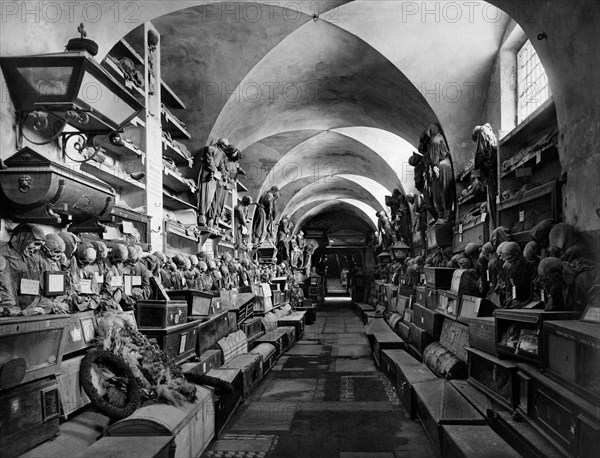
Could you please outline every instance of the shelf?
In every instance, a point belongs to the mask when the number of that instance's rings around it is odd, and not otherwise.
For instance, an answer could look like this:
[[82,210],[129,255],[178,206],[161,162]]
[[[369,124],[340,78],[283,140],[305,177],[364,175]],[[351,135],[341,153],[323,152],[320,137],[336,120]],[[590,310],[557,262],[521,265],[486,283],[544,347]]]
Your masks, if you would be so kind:
[[142,183],[133,179],[128,174],[115,170],[104,165],[93,161],[89,161],[81,164],[80,169],[84,172],[93,176],[118,189],[144,190],[147,187]]
[[126,57],[132,60],[135,65],[144,65],[144,59],[128,42],[121,38],[110,51],[110,55],[114,56],[118,58],[122,58]]
[[139,127],[145,128],[146,125],[144,120],[138,116],[136,116],[130,121],[132,125]]
[[193,160],[190,156],[189,158],[178,149],[174,147],[173,143],[164,137],[163,138],[163,156],[172,159],[176,165],[186,165],[192,168],[193,164]]
[[195,205],[183,200],[166,190],[163,190],[163,203],[164,207],[173,210],[191,209],[196,210],[196,206]]
[[183,238],[185,238],[191,241],[198,242],[199,238],[195,232],[169,220],[164,220],[165,228],[165,232],[169,234],[173,234]]
[[118,146],[111,143],[106,136],[101,138],[99,135],[96,145],[106,150],[108,154],[113,154],[119,156],[138,157],[142,157],[144,153],[141,149],[135,147],[132,143],[125,141],[123,142],[123,146]]
[[502,147],[510,143],[528,143],[532,138],[536,138],[545,130],[547,130],[550,124],[556,125],[556,111],[554,101],[551,97],[545,102],[526,119],[514,129],[508,133],[499,140],[499,146]]
[[552,193],[557,187],[557,181],[553,181],[537,187],[526,192],[520,196],[516,196],[510,199],[498,203],[497,208],[499,212],[509,209],[516,206],[521,205],[536,199]]
[[187,109],[184,103],[166,83],[162,79],[161,84],[161,102],[165,104],[168,108],[181,109]]
[[233,249],[234,247],[234,246],[233,242],[223,240],[218,243],[218,245],[221,247],[229,248]]
[[183,178],[178,174],[167,167],[163,165],[163,185],[167,187],[171,190],[177,193],[182,192],[192,192],[193,190],[189,183]]
[[107,56],[102,63],[102,66],[125,87],[131,92],[134,97],[138,98],[138,97],[145,100],[145,94],[144,90],[126,78],[124,74],[115,62],[111,58]]
[[224,222],[223,221],[219,221],[219,225],[222,227],[223,227],[227,229],[232,229],[232,225]]
[[228,205],[224,205],[224,208],[228,210],[233,214],[233,209],[232,207]]
[[191,139],[191,136],[185,127],[176,118],[163,108],[161,111],[161,118],[163,130],[169,132],[173,138],[180,138]]
[[[553,156],[553,159],[558,160],[557,142],[558,132],[556,129],[552,129],[551,131],[539,138],[531,145],[523,149],[517,154],[522,156],[519,160],[510,165],[507,169],[502,171],[501,178],[505,177],[516,171],[518,169],[523,167],[531,161],[535,160],[535,166],[543,161],[546,162],[550,159],[549,156]],[[543,155],[541,154],[550,149],[550,151]],[[556,154],[552,155],[552,150],[553,148]]]

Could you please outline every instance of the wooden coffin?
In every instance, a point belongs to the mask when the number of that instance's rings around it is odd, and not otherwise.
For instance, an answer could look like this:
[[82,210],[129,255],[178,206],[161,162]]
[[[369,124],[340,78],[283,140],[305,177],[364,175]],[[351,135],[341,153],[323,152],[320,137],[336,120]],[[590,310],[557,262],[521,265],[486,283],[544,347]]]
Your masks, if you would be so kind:
[[296,341],[300,339],[303,333],[305,325],[305,314],[299,314],[297,315],[291,315],[285,316],[277,320],[277,325],[283,327],[294,327],[295,331],[295,339]]
[[512,409],[516,408],[518,400],[518,392],[517,365],[510,361],[500,359],[494,356],[476,349],[471,348],[467,348],[468,356],[468,381],[470,383],[507,408]]
[[453,320],[457,320],[460,310],[461,300],[460,302],[461,297],[458,295],[449,291],[439,290],[438,293],[438,306],[436,310],[441,313],[445,316]]
[[[87,448],[79,458],[113,458],[119,456],[126,456],[129,458],[174,458],[176,450],[173,436],[157,436],[151,437],[147,436],[135,437],[114,437],[108,436],[100,439]],[[143,447],[139,446],[143,443]]]
[[284,349],[287,350],[291,348],[294,344],[296,341],[296,328],[293,326],[278,326],[277,330],[282,330],[285,332],[284,345]]
[[440,267],[424,267],[426,285],[430,287],[438,290],[440,289],[449,290],[451,286],[453,273],[456,269],[452,268]]
[[372,338],[373,342],[372,349],[372,354],[375,360],[377,367],[381,367],[381,363],[382,351],[388,349],[402,349],[406,348],[405,342],[397,335],[388,328],[386,332],[378,332],[374,333]]
[[315,323],[317,318],[317,305],[310,300],[304,299],[302,306],[295,307],[297,311],[306,312],[306,324],[309,325]]
[[43,315],[31,317],[25,317],[3,318],[0,322],[0,391],[14,387],[22,383],[26,383],[52,375],[58,374],[63,354],[63,336],[71,320],[70,315]]
[[265,375],[272,367],[275,363],[277,357],[276,354],[276,350],[275,346],[267,343],[261,343],[252,349],[248,354],[253,354],[260,355],[262,359],[263,363],[263,374]]
[[221,300],[219,292],[209,292],[190,289],[186,289],[182,290],[168,290],[168,296],[171,300],[178,301],[184,301],[187,305],[187,313],[190,318],[195,319],[202,319],[204,320],[221,311]]
[[[148,404],[135,411],[132,415],[109,426],[105,434],[110,437],[129,437],[131,442],[133,437],[154,437],[159,436],[173,438],[176,458],[193,458],[201,455],[215,435],[215,413],[213,409],[213,395],[210,389],[196,385],[196,401],[192,403],[185,401],[178,407],[162,403]],[[143,442],[136,442],[135,446],[143,448]]]
[[414,308],[413,323],[428,333],[437,340],[440,336],[444,317],[441,313],[425,307],[419,304],[415,304]]
[[452,223],[448,222],[443,224],[438,224],[426,230],[426,236],[427,248],[430,249],[441,247],[441,248],[452,245],[453,240],[453,236]]
[[519,458],[521,455],[515,451],[512,447],[488,426],[478,425],[442,425],[442,448],[444,457],[461,458],[480,458],[484,457],[495,458]]
[[[577,312],[558,311],[558,312],[533,309],[499,309],[494,312],[496,332],[496,352],[501,355],[509,356],[519,360],[536,364],[541,365],[542,361],[542,349],[544,348],[542,328],[544,321],[551,320],[561,320],[578,319],[581,313]],[[524,350],[524,345],[522,337],[526,333],[534,339],[533,344],[528,345],[528,350]],[[508,339],[510,329],[514,331],[513,335],[517,335],[516,339]]]
[[272,331],[267,332],[261,337],[255,341],[256,346],[263,343],[268,343],[274,346],[276,350],[276,359],[286,350],[285,340],[287,339],[287,334],[285,330],[279,328]]
[[542,367],[546,375],[567,387],[585,398],[600,401],[600,326],[596,323],[583,322],[572,320],[546,321],[543,326],[544,340],[543,362]]
[[415,302],[421,305],[426,306],[427,306],[427,301],[428,289],[424,286],[417,286],[416,289],[416,297]]
[[461,360],[466,363],[467,361],[467,356],[466,349],[469,345],[469,330],[467,326],[449,319],[444,319],[439,342],[444,347],[449,350]]
[[403,317],[404,316],[398,313],[391,313],[386,319],[386,323],[387,321],[388,325],[393,332],[397,333],[397,328],[398,324],[402,321]]
[[468,295],[463,295],[461,301],[460,309],[458,317],[458,321],[468,325],[471,318],[484,317],[491,317],[495,308],[493,303],[486,299]]
[[489,240],[489,225],[486,220],[485,222],[480,219],[473,222],[462,226],[462,231],[456,229],[453,238],[453,252],[456,253],[463,251],[468,243],[475,243],[481,246]]
[[495,321],[494,317],[484,317],[480,318],[470,318],[468,327],[469,331],[469,346],[490,354],[496,354],[496,345],[495,341],[496,337],[495,328]]
[[433,342],[425,348],[422,355],[423,357],[423,363],[439,377],[444,378],[449,380],[454,379],[463,379],[467,377],[467,367],[465,362],[461,360],[449,350],[443,346],[438,342]]
[[415,392],[416,412],[432,442],[440,455],[444,457],[442,446],[443,434],[442,425],[486,425],[486,420],[477,411],[447,380],[440,379],[433,381],[419,383],[412,386]]
[[236,356],[222,366],[221,369],[239,369],[242,374],[242,399],[247,400],[253,390],[263,377],[263,361],[261,356],[257,354],[247,354]]
[[359,302],[354,302],[354,309],[357,314],[361,319],[364,323],[364,314],[368,311],[374,311],[373,307],[370,305],[365,303]]
[[198,322],[191,322],[182,324],[164,329],[155,329],[139,330],[150,339],[155,339],[160,349],[167,353],[171,354],[179,364],[195,356],[196,352],[199,332]]
[[234,388],[234,392],[229,394],[221,395],[217,396],[214,402],[215,428],[215,432],[218,437],[235,411],[242,399],[243,385],[243,379],[242,370],[235,368],[223,369],[213,369],[206,374],[209,376],[223,380],[232,384]]
[[215,345],[217,341],[226,336],[230,333],[236,331],[236,326],[235,319],[232,319],[227,311],[224,311],[219,314],[214,315],[207,321],[199,323],[198,332],[198,337],[197,354],[201,354],[203,353]]
[[428,345],[432,343],[435,339],[426,331],[418,327],[415,323],[411,323],[409,333],[409,343],[410,347],[415,351],[414,355],[417,359],[422,360],[422,356],[425,349]]
[[396,331],[400,338],[401,337],[404,342],[408,344],[409,342],[409,335],[411,326],[411,323],[407,322],[399,322],[396,327]]
[[395,304],[394,311],[397,313],[403,318],[405,310],[410,309],[410,296],[397,295],[397,299]]
[[181,364],[182,373],[192,373],[196,375],[204,375],[212,369],[215,368],[219,368],[222,364],[223,360],[222,351],[214,349],[216,350],[208,350],[199,356],[199,361],[195,362],[189,362]]
[[60,409],[58,388],[55,377],[51,376],[24,384],[8,390],[0,391],[0,456],[8,458],[17,457],[37,445],[59,434],[59,417]]
[[188,307],[186,301],[180,300],[139,300],[136,307],[137,311],[137,317],[138,329],[141,331],[151,329],[164,329],[184,323],[187,323]]
[[[15,222],[56,225],[64,222],[75,222],[90,221],[93,226],[96,220],[108,219],[115,201],[115,190],[106,183],[59,163],[53,162],[26,146],[14,155],[4,161],[6,168],[0,170],[0,207],[4,216],[8,216]],[[97,226],[96,231],[102,231]]]
[[249,339],[262,332],[262,325],[261,318],[254,318],[248,319],[239,324],[239,329],[243,331],[246,335],[248,339]]
[[411,419],[414,419],[416,415],[414,403],[414,393],[412,388],[415,384],[427,381],[437,380],[437,377],[424,365],[403,350],[384,350],[382,358],[384,371],[387,371],[388,375],[398,391],[401,401],[409,414]]
[[95,345],[95,332],[96,320],[94,311],[90,311],[80,312],[69,315],[69,320],[64,329],[63,352],[63,359],[74,353],[80,352]]
[[61,363],[60,372],[56,379],[60,397],[60,403],[63,417],[67,417],[76,411],[90,404],[90,400],[85,392],[82,388],[79,381],[79,372],[81,361],[85,355],[79,355],[68,359],[64,359]]
[[217,343],[223,354],[223,359],[224,363],[228,362],[236,356],[247,353],[248,349],[247,337],[240,329],[219,340]]
[[[541,374],[539,370],[531,365],[518,363],[519,375],[523,373],[525,382],[520,387],[519,411],[524,414],[525,419],[565,454],[570,457],[579,457],[596,456],[598,448],[598,437],[600,437],[600,408],[597,403],[592,400],[580,397],[553,380]],[[521,409],[521,405],[529,405],[527,416]]]

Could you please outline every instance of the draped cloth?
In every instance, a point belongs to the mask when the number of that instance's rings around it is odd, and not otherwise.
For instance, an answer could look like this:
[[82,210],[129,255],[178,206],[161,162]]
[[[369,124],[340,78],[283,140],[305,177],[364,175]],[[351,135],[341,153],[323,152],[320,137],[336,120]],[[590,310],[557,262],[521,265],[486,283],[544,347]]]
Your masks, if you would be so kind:
[[489,212],[491,216],[494,228],[496,224],[496,205],[497,183],[497,154],[498,142],[489,123],[487,123],[482,126],[476,126],[473,131],[472,138],[477,144],[475,156],[474,169],[480,170],[487,186],[487,200]]
[[[424,159],[428,170],[434,207],[439,216],[449,220],[453,219],[453,210],[455,206],[456,198],[456,193],[453,166],[448,146],[444,135],[440,126],[434,124],[430,124],[425,131],[423,139],[426,143],[423,146],[425,152]],[[435,166],[438,170],[438,173],[435,172]]]
[[274,193],[270,190],[269,190],[260,198],[254,215],[253,224],[253,235],[254,243],[261,243],[269,236],[273,235],[273,226],[276,215],[276,198]]
[[560,252],[560,261],[572,262],[583,257],[589,259],[591,253],[586,248],[580,239],[577,230],[572,226],[566,223],[559,223],[552,228],[549,234],[549,243],[551,247],[556,247]]
[[198,203],[199,223],[204,225],[214,199],[217,185],[215,175],[218,171],[217,166],[223,153],[218,147],[210,145],[203,148],[194,155],[194,172],[197,173]]

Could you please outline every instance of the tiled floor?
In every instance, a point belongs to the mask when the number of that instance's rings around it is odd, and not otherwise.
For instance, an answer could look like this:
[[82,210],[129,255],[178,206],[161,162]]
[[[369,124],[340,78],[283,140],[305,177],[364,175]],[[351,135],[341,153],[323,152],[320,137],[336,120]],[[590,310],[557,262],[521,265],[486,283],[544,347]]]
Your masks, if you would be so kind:
[[352,310],[352,303],[327,301],[317,315],[317,323],[307,326],[302,339],[279,359],[276,365],[246,402],[239,407],[222,434],[207,450],[205,457],[334,457],[338,458],[431,457],[436,454],[419,422],[411,421],[398,399],[395,390],[385,376],[374,367],[362,322]]

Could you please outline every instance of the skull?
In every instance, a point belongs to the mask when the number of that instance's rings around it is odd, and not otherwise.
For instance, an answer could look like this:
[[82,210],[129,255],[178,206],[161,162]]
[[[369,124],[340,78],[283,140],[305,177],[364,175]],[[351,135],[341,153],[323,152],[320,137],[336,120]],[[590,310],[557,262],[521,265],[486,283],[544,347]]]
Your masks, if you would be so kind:
[[480,204],[480,210],[481,214],[488,213],[488,206],[487,202],[484,202]]
[[502,192],[501,196],[503,201],[511,198],[514,197],[514,192],[511,190],[506,190]]

